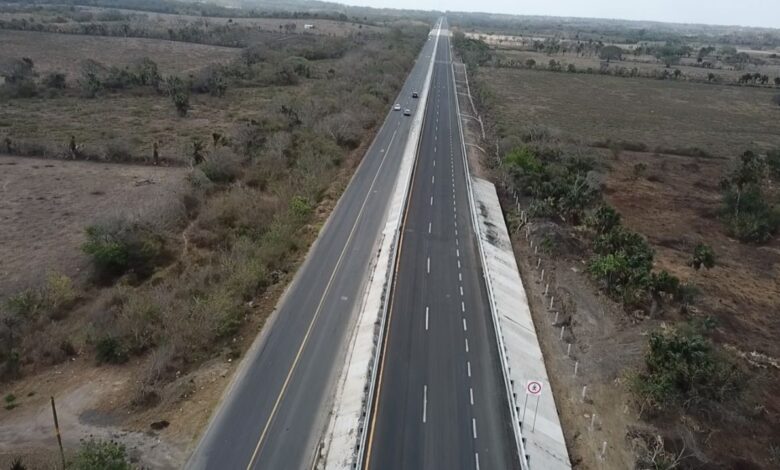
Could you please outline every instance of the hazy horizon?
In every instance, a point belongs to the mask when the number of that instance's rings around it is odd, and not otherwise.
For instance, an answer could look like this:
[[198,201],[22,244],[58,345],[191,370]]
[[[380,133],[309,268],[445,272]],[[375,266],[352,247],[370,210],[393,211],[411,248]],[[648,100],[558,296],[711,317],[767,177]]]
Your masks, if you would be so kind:
[[746,0],[736,3],[732,0],[710,0],[705,7],[701,5],[701,0],[657,0],[639,5],[621,0],[594,0],[587,2],[572,0],[559,0],[553,3],[539,3],[514,0],[485,0],[477,3],[464,0],[455,0],[444,2],[437,0],[341,0],[344,4],[382,8],[474,12],[519,15],[533,15],[614,19],[676,23],[692,23],[717,25],[780,28],[780,1],[770,5],[764,0]]

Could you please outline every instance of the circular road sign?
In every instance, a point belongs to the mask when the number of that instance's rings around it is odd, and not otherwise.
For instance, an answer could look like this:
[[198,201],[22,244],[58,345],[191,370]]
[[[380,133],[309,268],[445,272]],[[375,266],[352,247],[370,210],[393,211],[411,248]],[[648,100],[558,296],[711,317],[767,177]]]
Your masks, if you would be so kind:
[[542,391],[542,382],[532,380],[527,382],[526,390],[528,394],[536,396],[540,396]]

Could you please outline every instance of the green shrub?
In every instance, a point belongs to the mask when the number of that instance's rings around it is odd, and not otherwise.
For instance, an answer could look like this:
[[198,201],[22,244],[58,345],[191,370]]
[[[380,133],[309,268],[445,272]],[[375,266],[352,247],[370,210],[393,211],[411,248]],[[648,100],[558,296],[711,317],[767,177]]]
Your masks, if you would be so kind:
[[703,243],[698,243],[694,249],[693,256],[689,264],[697,270],[703,267],[710,269],[715,266],[715,255],[712,247]]
[[120,339],[112,336],[105,336],[97,341],[95,345],[96,357],[98,363],[121,364],[128,360],[128,352]]
[[300,196],[294,196],[290,202],[290,209],[292,213],[295,217],[303,219],[307,217],[311,214],[312,208],[310,203],[304,198]]
[[180,77],[170,76],[166,79],[166,90],[168,95],[171,99],[180,117],[185,117],[190,107],[189,101],[190,95],[190,88]]
[[652,407],[663,409],[671,405],[678,405],[686,408],[708,400],[722,401],[739,391],[741,374],[736,364],[715,348],[710,341],[688,326],[679,330],[652,333],[649,340],[649,349],[645,357],[645,369],[634,378],[633,388],[638,397]]
[[141,277],[147,277],[166,257],[164,238],[148,225],[123,219],[116,219],[89,226],[86,230],[87,241],[82,245],[83,252],[91,256],[99,275],[106,277],[111,277],[123,274],[131,271]]
[[133,468],[128,459],[124,445],[114,441],[106,441],[91,439],[86,441],[82,441],[77,454],[69,464],[67,468],[70,470],[130,470]]

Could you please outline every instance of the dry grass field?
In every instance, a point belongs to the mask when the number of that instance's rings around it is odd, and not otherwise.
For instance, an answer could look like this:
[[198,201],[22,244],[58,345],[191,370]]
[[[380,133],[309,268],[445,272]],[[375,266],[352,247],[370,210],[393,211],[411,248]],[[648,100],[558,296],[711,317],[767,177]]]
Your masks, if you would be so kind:
[[84,238],[84,228],[99,218],[115,215],[133,216],[137,214],[175,213],[183,187],[186,170],[179,168],[135,166],[0,156],[0,225],[4,228],[0,232],[0,299],[26,288],[42,284],[48,272],[57,272],[83,280],[88,271],[89,263],[81,248]]
[[[672,66],[666,70],[671,73],[678,68],[682,73],[683,77],[698,80],[706,80],[709,73],[714,73],[723,83],[736,82],[742,74],[758,72],[767,75],[771,78],[780,76],[780,59],[769,59],[770,52],[764,52],[760,54],[753,52],[758,57],[766,57],[767,64],[759,67],[755,66],[748,67],[744,70],[737,70],[732,67],[710,69],[697,66],[694,58],[683,58],[679,64]],[[495,56],[502,61],[515,61],[523,64],[530,59],[534,60],[540,67],[545,68],[551,59],[560,63],[565,71],[569,64],[573,64],[577,70],[586,70],[590,68],[598,72],[603,62],[598,56],[580,56],[569,53],[564,55],[524,50],[498,49]],[[653,57],[645,55],[636,57],[628,55],[622,60],[613,60],[608,64],[608,68],[613,71],[622,68],[628,69],[637,68],[640,74],[651,74],[655,71],[662,72],[666,68]]]
[[227,63],[240,55],[240,49],[182,42],[142,38],[126,38],[73,35],[28,31],[0,30],[0,63],[6,60],[28,57],[34,62],[36,70],[42,74],[50,72],[64,72],[72,84],[80,77],[82,63],[87,58],[109,66],[123,67],[132,64],[145,57],[153,58],[163,74],[185,74],[196,70],[210,63]]
[[0,106],[0,137],[7,135],[20,140],[41,141],[40,136],[44,136],[54,155],[65,152],[71,135],[84,147],[99,154],[109,144],[128,149],[132,155],[152,159],[152,142],[159,142],[160,157],[184,163],[188,162],[189,148],[194,137],[208,141],[214,132],[225,134],[235,129],[242,122],[256,117],[266,107],[273,104],[273,99],[281,90],[276,87],[263,88],[230,88],[224,97],[219,98],[208,95],[192,95],[190,102],[191,108],[186,118],[179,118],[168,99],[155,95],[133,96],[126,94],[109,95],[98,99],[85,99],[77,97],[64,97],[49,99],[12,100]]
[[529,70],[491,69],[483,75],[494,95],[500,136],[516,135],[525,125],[542,124],[560,132],[562,137],[589,143],[611,140],[645,144],[651,150],[657,147],[669,149],[698,147],[715,156],[734,157],[749,148],[763,149],[780,146],[780,108],[771,102],[773,90],[764,89],[655,80],[640,78],[633,79],[589,74],[571,74]]
[[[625,468],[636,449],[637,435],[648,432],[664,436],[672,451],[687,454],[683,468],[774,468],[780,400],[777,395],[780,322],[775,314],[780,304],[780,240],[776,237],[763,246],[744,244],[728,236],[718,215],[723,203],[719,184],[746,149],[763,151],[780,146],[780,109],[771,103],[772,90],[666,80],[481,67],[471,87],[488,91],[483,111],[496,138],[508,143],[532,126],[549,128],[565,152],[577,151],[595,157],[601,167],[603,198],[621,214],[624,226],[645,236],[655,252],[654,269],[662,269],[695,286],[698,292],[692,314],[670,313],[638,322],[606,299],[590,279],[575,273],[583,255],[583,245],[560,258],[546,261],[561,288],[575,300],[575,313],[567,327],[583,362],[595,361],[579,381],[556,379],[557,386],[574,395],[585,382],[594,393],[608,393],[609,401],[596,397],[589,407],[560,398],[575,458],[584,454],[584,462],[589,462],[597,446],[578,434],[583,413],[624,402],[624,413],[599,412],[603,437],[621,442],[604,468]],[[696,412],[690,410],[656,416],[647,421],[630,412],[633,397],[625,386],[633,370],[641,367],[649,331],[706,317],[716,320],[711,336],[745,370],[745,386],[738,400]],[[711,245],[716,254],[716,267],[695,271],[689,264],[696,243]],[[570,363],[560,360],[560,344],[556,330],[545,340],[545,327],[538,327],[550,353],[549,368],[570,367]],[[589,145],[604,141],[642,143],[648,151],[610,151]],[[660,149],[686,149],[698,147],[714,157],[673,155]],[[534,227],[544,234],[550,223],[543,218]],[[618,367],[609,357],[621,357]],[[518,237],[518,246],[528,243]]]

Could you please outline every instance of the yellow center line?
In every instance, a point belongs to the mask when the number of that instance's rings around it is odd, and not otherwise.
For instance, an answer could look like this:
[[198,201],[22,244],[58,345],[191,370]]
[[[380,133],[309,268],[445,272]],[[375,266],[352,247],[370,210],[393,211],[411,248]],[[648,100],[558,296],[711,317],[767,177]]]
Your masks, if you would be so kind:
[[290,379],[296,368],[314,325],[321,311],[324,301],[328,294],[336,274],[341,264],[348,247],[353,237],[368,200],[372,193],[374,187],[397,133],[398,130],[394,131],[389,144],[383,155],[380,165],[367,192],[357,216],[331,275],[301,344],[286,377],[281,390],[275,402],[270,415],[265,424],[251,458],[245,469],[249,470],[252,468],[259,454],[271,424],[275,417],[280,403],[284,396],[289,385]]

